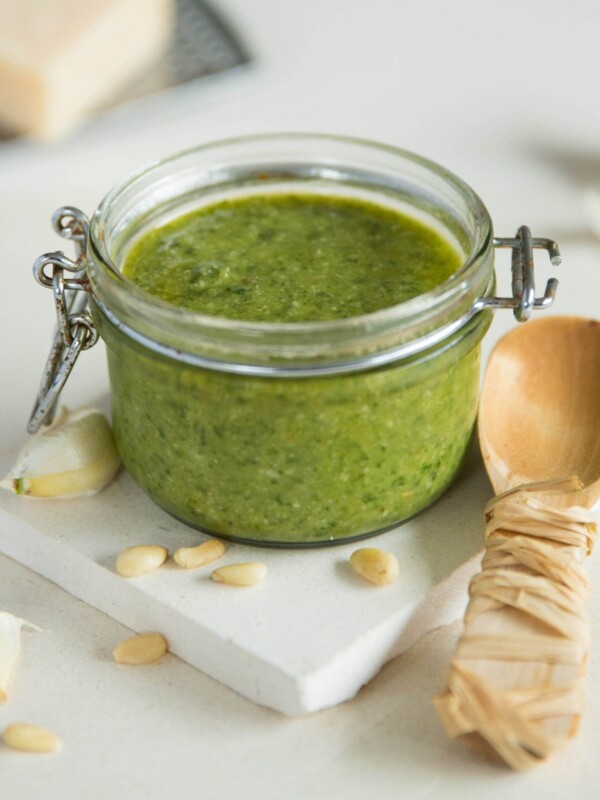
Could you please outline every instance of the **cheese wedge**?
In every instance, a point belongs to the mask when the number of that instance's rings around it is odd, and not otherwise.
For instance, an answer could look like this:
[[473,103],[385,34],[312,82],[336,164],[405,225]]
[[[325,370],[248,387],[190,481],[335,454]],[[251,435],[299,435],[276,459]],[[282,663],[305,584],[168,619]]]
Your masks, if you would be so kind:
[[0,0],[0,127],[42,138],[53,138],[67,133],[95,108],[107,103],[162,56],[171,38],[174,16],[174,0]]

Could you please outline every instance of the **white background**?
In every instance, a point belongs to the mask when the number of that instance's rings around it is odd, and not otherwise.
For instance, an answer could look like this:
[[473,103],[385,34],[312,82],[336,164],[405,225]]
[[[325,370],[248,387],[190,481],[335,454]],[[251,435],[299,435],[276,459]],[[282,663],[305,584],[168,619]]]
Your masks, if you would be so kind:
[[[407,148],[442,163],[468,181],[488,205],[498,235],[511,236],[520,224],[530,224],[535,235],[556,237],[563,249],[564,265],[554,272],[540,255],[538,282],[555,273],[561,282],[554,312],[598,316],[600,289],[600,246],[588,232],[581,205],[584,187],[600,182],[600,5],[582,0],[418,2],[414,0],[251,0],[220,0],[256,58],[249,70],[103,115],[70,139],[47,147],[17,139],[0,144],[1,393],[2,398],[0,467],[7,468],[19,444],[48,345],[53,313],[49,296],[33,283],[29,267],[38,254],[61,246],[50,230],[49,217],[57,205],[74,204],[90,213],[110,187],[142,163],[212,139],[254,132],[305,130],[363,136]],[[6,558],[0,557],[0,606],[39,623],[53,633],[27,635],[26,652],[10,704],[0,709],[0,728],[16,719],[34,720],[60,732],[65,744],[60,756],[24,756],[0,747],[0,797],[5,798],[204,798],[420,798],[485,797],[596,798],[600,790],[600,762],[598,758],[600,661],[595,646],[589,670],[586,714],[579,739],[553,764],[522,777],[478,761],[445,738],[430,705],[459,632],[458,626],[436,632],[388,667],[351,703],[304,719],[288,719],[254,706],[170,656],[150,669],[128,670],[111,664],[110,651],[126,630]],[[101,347],[83,357],[72,391],[85,400],[85,378],[104,369]],[[508,312],[495,321],[485,349],[514,323]],[[598,591],[590,604],[596,642],[600,640]],[[592,583],[600,581],[597,558],[589,564]],[[498,258],[502,286],[509,259]]]

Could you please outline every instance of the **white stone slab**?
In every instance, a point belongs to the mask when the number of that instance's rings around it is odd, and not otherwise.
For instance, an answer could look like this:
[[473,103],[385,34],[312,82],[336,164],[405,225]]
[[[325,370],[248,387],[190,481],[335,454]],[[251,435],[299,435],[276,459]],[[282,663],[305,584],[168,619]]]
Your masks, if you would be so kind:
[[433,508],[403,526],[370,542],[396,553],[402,569],[399,581],[388,587],[372,587],[350,571],[347,559],[357,544],[316,550],[286,551],[230,545],[221,563],[261,559],[270,568],[266,583],[251,589],[237,589],[210,581],[210,568],[188,572],[168,564],[153,574],[130,581],[117,576],[113,568],[116,555],[127,545],[149,543],[163,544],[172,550],[206,538],[168,516],[145,497],[126,473],[97,497],[73,501],[38,501],[2,494],[0,516],[0,550],[137,632],[159,630],[166,635],[172,652],[252,701],[290,715],[306,714],[351,698],[391,658],[406,649],[425,632],[459,618],[465,608],[468,579],[478,566],[477,552],[483,539],[482,507],[490,492],[479,459],[474,456],[460,480]]
[[[465,606],[467,579],[476,566],[468,562],[483,541],[482,507],[489,494],[482,468],[477,463],[435,507],[396,531],[377,538],[377,545],[398,553],[402,574],[397,584],[384,588],[369,587],[348,571],[347,559],[354,545],[315,551],[272,551],[231,545],[226,560],[264,559],[270,567],[267,583],[249,591],[211,584],[207,572],[187,573],[168,567],[137,581],[125,581],[113,573],[114,556],[125,546],[145,542],[161,542],[173,549],[202,539],[158,509],[124,475],[99,497],[73,502],[33,502],[0,493],[0,550],[135,630],[164,630],[173,652],[251,700],[289,714],[302,714],[349,699],[393,655],[402,651],[427,630],[458,618]],[[0,320],[5,342],[1,357],[0,474],[7,472],[25,438],[25,425],[47,353],[55,317],[50,293],[34,284],[30,265],[43,252],[69,246],[50,231],[50,213],[62,203],[75,203],[90,213],[106,190],[145,161],[198,142],[196,122],[180,129],[176,116],[163,119],[156,135],[132,139],[126,129],[105,139],[101,133],[49,153],[16,144],[0,156],[4,195],[11,208],[0,220],[2,256],[11,287],[0,296]],[[108,407],[106,367],[102,344],[83,354],[62,398],[72,408],[85,405]],[[231,134],[231,120],[224,100],[222,120],[202,126],[202,140]],[[241,93],[236,104],[236,124],[253,116],[238,114],[239,102],[255,103]],[[494,324],[508,327],[513,324],[508,313]],[[592,306],[597,293],[590,289],[585,295]],[[563,310],[576,307],[574,299],[559,306]],[[336,129],[345,129],[337,109]],[[294,128],[294,116],[288,118],[287,127]],[[495,339],[491,331],[486,347]]]

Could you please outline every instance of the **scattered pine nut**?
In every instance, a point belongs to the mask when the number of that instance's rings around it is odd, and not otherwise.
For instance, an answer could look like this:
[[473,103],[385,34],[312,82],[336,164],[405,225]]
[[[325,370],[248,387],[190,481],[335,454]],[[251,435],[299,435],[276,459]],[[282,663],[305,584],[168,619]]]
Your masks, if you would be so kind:
[[156,661],[162,657],[168,649],[168,645],[165,637],[157,633],[150,633],[132,637],[116,645],[112,652],[114,660],[119,663],[133,665],[147,664]]
[[360,575],[371,582],[378,585],[384,585],[392,583],[396,580],[399,574],[399,566],[396,556],[389,552],[374,548],[360,548],[352,553],[350,560],[351,567]]
[[28,752],[43,753],[48,753],[57,751],[61,745],[60,739],[55,734],[48,730],[29,723],[13,723],[6,728],[3,734],[3,739],[6,745],[14,749]]
[[127,548],[120,553],[116,561],[116,570],[119,575],[129,578],[142,576],[151,572],[163,564],[168,556],[168,550],[164,547],[152,545],[141,545]]
[[261,562],[248,562],[228,565],[212,571],[212,579],[217,582],[240,587],[248,587],[256,585],[262,582],[266,576],[267,572],[267,568],[265,564]]
[[180,548],[174,553],[173,558],[176,563],[181,567],[187,569],[196,569],[206,565],[220,558],[225,553],[225,545],[219,540],[213,539],[206,541],[201,545],[194,547]]

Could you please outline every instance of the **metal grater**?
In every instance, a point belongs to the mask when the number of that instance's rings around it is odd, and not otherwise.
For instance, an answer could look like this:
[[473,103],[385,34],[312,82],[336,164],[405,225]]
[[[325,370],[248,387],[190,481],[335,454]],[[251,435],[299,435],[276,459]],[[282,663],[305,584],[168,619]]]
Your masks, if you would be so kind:
[[154,93],[203,77],[225,71],[249,62],[250,58],[245,48],[229,26],[209,5],[201,0],[177,0],[175,34],[169,51],[155,68],[129,88],[122,96],[111,102],[111,106],[136,99]]

